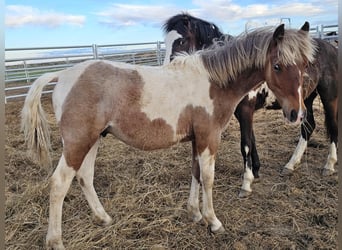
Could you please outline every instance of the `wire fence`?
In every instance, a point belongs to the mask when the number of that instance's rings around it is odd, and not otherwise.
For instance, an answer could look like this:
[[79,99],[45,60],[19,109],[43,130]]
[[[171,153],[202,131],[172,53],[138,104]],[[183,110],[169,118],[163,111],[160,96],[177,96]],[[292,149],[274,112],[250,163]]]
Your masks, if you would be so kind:
[[[149,65],[154,66],[163,64],[165,53],[165,46],[163,42],[158,41],[156,42],[140,43],[101,45],[94,44],[90,45],[76,46],[52,47],[18,48],[9,48],[5,50],[5,102],[18,99],[25,97],[32,82],[44,73],[58,71],[72,66],[83,61],[91,59],[103,59],[124,62],[134,64]],[[327,40],[333,43],[338,40],[338,25],[322,25],[310,29],[311,36]],[[44,94],[52,92],[54,82],[43,91]]]
[[[104,59],[114,61],[124,62],[132,64],[149,65],[153,66],[162,65],[165,53],[164,42],[158,42],[138,43],[107,45],[95,45],[54,47],[17,48],[10,48],[5,50],[5,92],[6,102],[12,100],[19,99],[25,97],[32,82],[44,73],[58,71],[72,66],[83,61],[91,59]],[[48,88],[42,94],[51,93],[55,84],[51,83]]]

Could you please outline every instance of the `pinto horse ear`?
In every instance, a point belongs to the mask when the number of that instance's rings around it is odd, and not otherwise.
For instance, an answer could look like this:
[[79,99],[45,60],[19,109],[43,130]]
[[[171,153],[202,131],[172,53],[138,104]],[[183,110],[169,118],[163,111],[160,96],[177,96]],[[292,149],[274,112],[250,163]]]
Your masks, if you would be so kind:
[[284,24],[280,24],[282,25],[279,25],[276,29],[273,34],[273,39],[276,41],[281,41],[283,39],[285,31]]
[[302,27],[301,28],[302,31],[308,32],[310,28],[309,22],[306,21]]

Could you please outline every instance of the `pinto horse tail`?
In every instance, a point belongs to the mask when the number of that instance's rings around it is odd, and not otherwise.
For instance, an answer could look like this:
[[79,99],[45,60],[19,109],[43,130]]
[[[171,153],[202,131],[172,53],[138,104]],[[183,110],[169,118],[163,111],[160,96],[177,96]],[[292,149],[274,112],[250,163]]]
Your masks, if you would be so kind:
[[41,76],[33,82],[27,95],[25,101],[21,114],[21,130],[24,134],[25,141],[28,149],[28,153],[30,157],[42,166],[51,166],[51,162],[50,151],[51,147],[50,142],[50,133],[48,121],[45,112],[42,107],[41,102],[41,97],[43,89],[48,83],[56,81],[58,75],[55,71],[54,73],[47,73]]

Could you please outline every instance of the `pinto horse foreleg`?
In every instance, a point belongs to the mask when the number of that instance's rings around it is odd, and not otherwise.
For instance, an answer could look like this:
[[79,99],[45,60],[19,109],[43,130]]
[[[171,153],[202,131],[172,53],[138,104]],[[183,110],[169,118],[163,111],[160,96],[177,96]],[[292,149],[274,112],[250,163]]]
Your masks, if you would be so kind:
[[64,199],[76,172],[73,168],[67,166],[64,156],[62,155],[59,161],[58,165],[51,178],[50,183],[51,186],[50,193],[49,222],[47,235],[46,238],[46,245],[48,249],[54,249],[59,250],[64,248],[62,240],[62,230],[61,226],[62,220],[62,208]]
[[222,224],[217,218],[215,214],[213,206],[213,202],[212,191],[214,182],[214,178],[215,158],[213,154],[211,154],[209,149],[207,148],[199,155],[200,177],[202,185],[203,198],[202,211],[203,217],[205,221],[209,224],[211,231],[215,233],[224,231]]
[[98,197],[93,185],[94,171],[95,160],[99,145],[99,139],[92,147],[86,156],[80,168],[76,173],[76,177],[81,187],[91,209],[93,213],[95,222],[101,225],[109,225],[112,221],[111,217],[106,213]]

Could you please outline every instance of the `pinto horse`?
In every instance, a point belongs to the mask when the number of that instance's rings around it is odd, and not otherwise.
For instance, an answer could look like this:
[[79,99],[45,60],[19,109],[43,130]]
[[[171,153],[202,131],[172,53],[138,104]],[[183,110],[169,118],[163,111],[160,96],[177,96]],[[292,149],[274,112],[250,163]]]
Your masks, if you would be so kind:
[[[301,135],[297,146],[290,160],[283,169],[282,174],[289,174],[294,170],[294,166],[299,163],[305,151],[308,142],[315,128],[315,122],[313,114],[313,102],[317,95],[319,95],[323,104],[325,112],[325,121],[328,135],[330,136],[330,145],[329,154],[323,172],[324,175],[329,175],[335,172],[334,167],[337,161],[337,136],[338,138],[337,107],[338,100],[337,93],[338,84],[337,75],[337,49],[326,41],[319,39],[315,39],[318,49],[315,58],[315,62],[309,64],[304,80],[303,88],[305,103],[307,110],[306,118],[301,126]],[[244,197],[250,195],[252,191],[251,184],[254,179],[259,177],[259,172],[260,164],[255,141],[255,137],[253,129],[253,115],[255,111],[264,107],[267,109],[279,109],[280,107],[272,92],[268,89],[265,83],[259,87],[254,89],[245,96],[238,105],[234,113],[240,125],[241,139],[241,151],[244,163],[244,169],[243,182],[239,196]],[[202,44],[202,48],[209,48],[214,45],[220,44],[220,40],[226,39],[222,32],[217,30],[217,26],[208,22],[185,13],[176,15],[170,18],[165,22],[164,26],[167,56],[164,61],[164,64],[168,63],[178,52],[191,52],[199,49],[198,44]],[[205,39],[198,41],[201,37],[205,37]],[[227,39],[234,39],[231,35]]]
[[[299,123],[303,118],[305,111],[301,90],[306,64],[314,60],[315,45],[308,33],[310,25],[306,22],[300,30],[286,30],[282,24],[275,29],[266,28],[256,30],[214,49],[200,51],[192,55],[177,56],[170,64],[158,67],[133,65],[102,60],[90,60],[61,71],[43,75],[35,81],[28,92],[22,112],[22,127],[28,147],[43,162],[49,162],[49,142],[48,125],[40,101],[42,90],[49,82],[57,82],[52,98],[56,119],[60,128],[63,145],[63,150],[58,164],[51,178],[49,221],[46,243],[48,248],[63,249],[61,221],[63,201],[75,175],[97,220],[105,225],[110,224],[112,219],[105,211],[97,195],[93,185],[94,165],[100,138],[109,133],[129,145],[144,150],[167,148],[179,142],[192,141],[192,180],[188,205],[188,209],[196,222],[203,218],[208,224],[212,232],[221,232],[225,229],[214,213],[212,193],[215,159],[222,133],[225,129],[239,101],[251,90],[262,82],[267,81],[268,87],[272,90],[282,106],[285,116],[290,122]],[[200,212],[199,203],[200,184],[202,186],[203,204]]]

